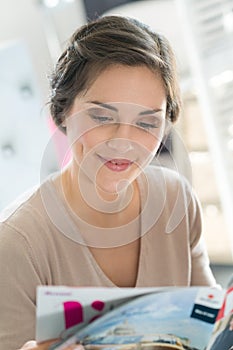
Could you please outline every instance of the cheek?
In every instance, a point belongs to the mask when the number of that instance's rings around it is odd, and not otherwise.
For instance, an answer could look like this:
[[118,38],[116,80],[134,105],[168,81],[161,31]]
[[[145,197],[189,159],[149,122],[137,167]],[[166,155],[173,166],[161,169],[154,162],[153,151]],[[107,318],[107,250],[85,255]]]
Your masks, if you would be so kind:
[[99,143],[103,142],[102,138],[99,137],[98,133],[97,133],[93,131],[89,131],[81,136],[78,140],[74,142],[72,147],[72,151],[75,155],[77,157],[80,159],[81,159],[87,155],[90,152],[95,149],[95,148]]
[[90,131],[89,131],[80,138],[80,140],[83,146],[83,149],[84,153],[90,152],[91,151],[95,152],[95,150],[104,145],[106,142],[107,141],[112,138],[112,136],[106,128],[105,129],[100,127],[101,128],[95,128]]
[[74,157],[79,164],[81,160],[82,160],[84,155],[88,152],[88,141],[85,136],[82,136],[74,142],[73,143],[71,146],[72,153]]
[[156,138],[158,137],[153,136],[148,133],[148,134],[140,139],[140,141],[138,138],[138,142],[140,142],[142,149],[143,147],[145,151],[149,153],[154,154],[156,153],[161,143],[161,138]]
[[83,144],[81,142],[77,141],[72,145],[71,149],[73,158],[78,165],[82,161],[83,155]]
[[80,137],[79,137],[75,143],[75,149],[81,149],[85,152],[86,152],[91,149],[94,145],[94,141],[95,139],[93,135],[92,136],[90,132],[85,134],[84,134]]

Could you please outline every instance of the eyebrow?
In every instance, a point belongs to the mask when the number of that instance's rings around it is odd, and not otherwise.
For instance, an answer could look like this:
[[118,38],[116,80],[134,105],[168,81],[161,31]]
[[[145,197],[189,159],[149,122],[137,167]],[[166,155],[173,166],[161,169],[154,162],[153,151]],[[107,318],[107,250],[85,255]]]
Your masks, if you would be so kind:
[[153,114],[164,111],[161,109],[152,109],[150,110],[146,110],[139,113],[139,115],[146,115]]
[[[115,107],[109,104],[104,103],[97,101],[88,101],[88,103],[95,104],[99,106],[101,106],[116,112],[118,112],[118,109]],[[158,112],[162,112],[164,110],[162,109],[147,109],[149,110],[145,110],[139,113],[140,117],[141,115],[145,115],[154,114]]]
[[116,112],[118,112],[118,109],[113,106],[109,104],[104,103],[97,101],[88,101],[88,103],[99,105],[99,106],[104,107],[108,109],[112,110]]

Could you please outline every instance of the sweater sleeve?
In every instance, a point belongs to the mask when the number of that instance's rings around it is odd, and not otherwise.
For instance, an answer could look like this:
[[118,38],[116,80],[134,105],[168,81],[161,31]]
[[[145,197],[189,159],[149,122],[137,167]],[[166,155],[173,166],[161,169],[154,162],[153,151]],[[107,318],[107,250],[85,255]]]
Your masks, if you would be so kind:
[[209,265],[209,259],[207,251],[202,232],[202,216],[199,202],[192,190],[191,191],[189,210],[190,234],[190,242],[192,270],[191,273],[191,285],[203,285],[216,286],[216,282],[212,272]]
[[35,303],[36,297],[36,286],[41,283],[37,269],[36,262],[33,258],[32,251],[27,241],[23,235],[4,223],[0,223],[0,306],[1,313],[0,322],[0,350],[14,350],[22,346],[28,340],[35,338],[35,315],[36,307]]

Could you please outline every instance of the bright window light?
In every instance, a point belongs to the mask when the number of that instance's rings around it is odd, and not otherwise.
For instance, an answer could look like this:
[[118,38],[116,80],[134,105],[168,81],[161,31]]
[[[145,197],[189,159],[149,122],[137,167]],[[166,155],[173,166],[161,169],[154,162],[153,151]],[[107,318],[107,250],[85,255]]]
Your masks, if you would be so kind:
[[232,32],[233,30],[233,11],[232,11],[228,13],[223,16],[223,21],[224,27],[227,32]]
[[206,215],[211,218],[212,217],[216,217],[217,214],[218,216],[219,212],[218,207],[216,205],[210,204],[206,206],[205,211]]
[[220,86],[230,82],[233,81],[233,71],[231,70],[226,70],[226,71],[219,73],[221,74],[216,75],[209,80],[210,85],[215,88],[219,87]]
[[231,124],[228,128],[229,135],[233,137],[233,124]]
[[58,0],[45,0],[43,1],[45,6],[49,8],[53,8],[57,6],[58,5],[60,1]]
[[231,151],[233,151],[233,139],[232,139],[228,141],[228,149]]

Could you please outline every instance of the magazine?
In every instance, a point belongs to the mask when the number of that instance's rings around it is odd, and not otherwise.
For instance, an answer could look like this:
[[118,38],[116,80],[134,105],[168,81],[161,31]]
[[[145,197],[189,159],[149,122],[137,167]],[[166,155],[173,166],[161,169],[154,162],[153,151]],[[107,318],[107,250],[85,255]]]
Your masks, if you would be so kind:
[[62,350],[68,345],[74,343],[81,343],[88,350],[168,350],[229,350],[233,344],[233,300],[233,287],[225,291],[209,287],[176,287],[154,288],[87,288],[48,286],[39,286],[37,292],[37,315],[36,338],[38,342],[56,338],[61,338],[51,349]]

